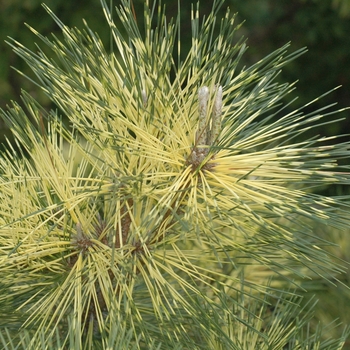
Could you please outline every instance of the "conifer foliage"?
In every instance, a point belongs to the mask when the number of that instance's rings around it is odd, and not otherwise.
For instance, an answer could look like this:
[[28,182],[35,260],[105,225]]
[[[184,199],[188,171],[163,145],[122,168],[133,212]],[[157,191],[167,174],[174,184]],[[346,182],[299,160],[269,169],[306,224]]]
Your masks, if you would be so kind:
[[[326,252],[326,242],[319,238],[314,228],[322,225],[349,228],[349,197],[322,197],[320,190],[331,184],[349,185],[348,167],[337,164],[349,155],[349,144],[338,138],[315,136],[313,128],[338,121],[339,112],[328,107],[309,113],[294,109],[285,102],[294,84],[280,83],[276,78],[282,67],[306,50],[288,53],[286,45],[250,67],[239,68],[239,61],[247,48],[244,42],[236,39],[237,24],[229,10],[220,18],[223,1],[214,1],[211,14],[206,18],[200,17],[200,5],[192,7],[192,44],[189,52],[182,53],[180,17],[168,20],[160,3],[145,1],[144,27],[133,11],[132,1],[123,0],[116,10],[101,1],[111,33],[111,47],[106,49],[87,23],[83,31],[65,26],[46,6],[47,11],[61,28],[63,39],[45,37],[31,28],[41,41],[37,52],[30,51],[22,44],[12,40],[13,50],[26,61],[36,76],[35,84],[45,92],[55,106],[54,110],[46,111],[24,90],[21,104],[14,102],[2,115],[16,139],[0,156],[0,343],[6,349],[336,349],[342,348],[348,334],[347,328],[340,339],[327,339],[321,326],[313,328],[311,324],[314,301],[303,301],[298,292],[300,281],[308,279],[311,285],[336,279],[344,268]],[[40,45],[51,49],[51,55],[45,54]]]

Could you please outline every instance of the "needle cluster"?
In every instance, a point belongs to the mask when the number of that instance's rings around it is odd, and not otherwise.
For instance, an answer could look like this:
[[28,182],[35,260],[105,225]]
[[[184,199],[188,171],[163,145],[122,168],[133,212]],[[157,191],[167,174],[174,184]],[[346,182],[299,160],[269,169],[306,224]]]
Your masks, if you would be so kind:
[[[15,140],[0,156],[0,308],[3,315],[0,325],[0,340],[7,350],[21,345],[26,349],[48,348],[111,349],[305,349],[321,343],[329,349],[339,349],[347,337],[347,329],[340,339],[323,341],[321,328],[309,333],[312,301],[303,306],[297,290],[303,279],[334,281],[344,268],[327,253],[326,242],[318,237],[313,227],[349,228],[349,197],[322,197],[319,190],[334,184],[350,185],[349,168],[337,163],[349,155],[350,144],[334,137],[310,136],[316,127],[337,121],[338,111],[324,109],[307,113],[301,109],[293,110],[285,101],[294,84],[278,83],[276,78],[283,66],[305,50],[288,54],[286,45],[248,68],[236,68],[247,46],[235,37],[237,26],[228,9],[223,19],[217,17],[223,1],[214,1],[211,16],[200,21],[199,6],[191,12],[192,46],[186,56],[181,51],[180,16],[169,22],[160,6],[145,4],[145,30],[140,29],[129,1],[123,0],[117,11],[120,25],[116,24],[106,2],[102,2],[114,46],[108,51],[86,23],[83,31],[65,26],[46,6],[47,11],[61,28],[63,39],[45,37],[29,28],[53,54],[48,57],[40,47],[34,53],[15,40],[11,44],[15,52],[27,62],[37,77],[35,83],[50,98],[56,109],[48,111],[41,107],[30,94],[23,92],[22,101],[25,109],[15,102],[1,115],[12,131]],[[221,21],[219,33],[214,35],[217,21]]]

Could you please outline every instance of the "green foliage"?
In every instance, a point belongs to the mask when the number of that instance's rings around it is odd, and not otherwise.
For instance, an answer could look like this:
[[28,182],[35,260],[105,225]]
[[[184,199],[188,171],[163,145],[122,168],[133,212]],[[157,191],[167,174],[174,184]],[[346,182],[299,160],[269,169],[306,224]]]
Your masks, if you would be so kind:
[[334,137],[307,136],[320,126],[335,123],[340,119],[331,106],[304,113],[308,106],[290,111],[292,105],[282,103],[295,86],[275,80],[282,68],[306,50],[288,53],[285,45],[249,67],[239,68],[239,63],[246,50],[244,42],[234,40],[238,27],[229,9],[221,20],[222,1],[215,1],[211,13],[202,20],[196,7],[192,10],[190,50],[185,53],[181,43],[180,15],[169,22],[160,6],[145,4],[143,26],[139,26],[130,3],[124,0],[116,13],[122,26],[117,26],[106,2],[101,2],[111,35],[112,48],[106,50],[100,38],[87,25],[81,30],[64,25],[49,8],[45,7],[62,31],[62,38],[45,36],[30,28],[46,47],[33,50],[14,40],[13,49],[31,68],[36,78],[32,80],[58,109],[47,111],[27,92],[22,92],[22,106],[15,102],[1,115],[14,136],[15,146],[9,142],[0,159],[0,308],[2,312],[0,340],[5,348],[92,349],[340,349],[348,336],[347,328],[339,338],[327,339],[327,329],[320,325],[313,330],[313,302],[303,300],[300,295],[306,279],[310,289],[338,279],[344,271],[343,263],[327,251],[327,240],[317,236],[315,227],[349,228],[349,197],[326,197],[316,193],[329,184],[349,185],[349,168],[337,163],[349,155],[349,143]]
[[345,17],[349,17],[350,13],[350,1],[348,0],[333,0],[333,6],[338,9],[340,14]]
[[[342,85],[343,87],[327,97],[322,103],[317,103],[312,107],[316,109],[336,101],[342,107],[349,106],[350,73],[347,62],[350,54],[350,44],[349,40],[350,22],[346,19],[349,0],[291,0],[287,1],[255,0],[227,0],[226,4],[234,14],[238,11],[239,21],[246,20],[237,37],[243,35],[249,38],[248,43],[250,50],[241,58],[241,66],[250,65],[285,43],[291,41],[293,50],[306,46],[309,50],[309,54],[304,56],[288,65],[281,74],[281,81],[298,81],[298,89],[293,97],[298,95],[299,107],[333,87]],[[10,99],[19,100],[21,87],[30,93],[47,108],[54,108],[50,101],[27,81],[13,71],[10,66],[18,68],[28,76],[30,71],[17,56],[13,54],[4,42],[9,35],[33,50],[35,38],[27,31],[23,29],[23,22],[30,24],[45,36],[53,32],[60,37],[59,31],[41,7],[41,0],[2,0],[0,4],[0,91],[0,107],[4,108]],[[50,0],[45,3],[68,26],[82,27],[82,18],[86,19],[91,29],[98,32],[104,44],[109,45],[108,31],[98,0],[78,0],[74,1]],[[184,52],[190,47],[191,22],[189,22],[191,2],[181,1],[182,48]],[[320,128],[319,133],[326,135],[335,135],[349,128],[347,121]],[[177,15],[177,0],[163,0],[169,17]],[[201,15],[209,15],[211,8],[211,0],[201,4]],[[5,124],[0,121],[0,143],[4,141],[4,134],[10,136]],[[136,13],[143,14],[143,0],[133,0]],[[344,191],[344,187],[337,187],[338,193]],[[138,17],[138,22],[142,23],[142,15]],[[224,16],[224,8],[219,13]]]

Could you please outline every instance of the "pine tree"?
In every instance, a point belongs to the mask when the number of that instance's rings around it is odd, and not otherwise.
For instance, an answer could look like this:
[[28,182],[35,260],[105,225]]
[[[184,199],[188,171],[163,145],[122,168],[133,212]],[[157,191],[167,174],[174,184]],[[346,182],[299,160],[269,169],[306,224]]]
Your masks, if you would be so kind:
[[307,113],[285,102],[295,84],[279,83],[277,77],[283,66],[303,53],[304,49],[289,54],[287,44],[250,67],[239,68],[240,59],[247,48],[243,40],[236,40],[235,16],[228,11],[223,19],[218,14],[224,2],[215,0],[210,16],[201,19],[199,5],[192,10],[192,44],[188,53],[182,53],[180,18],[168,21],[161,5],[145,3],[144,29],[140,28],[131,2],[123,0],[117,12],[121,27],[113,19],[113,12],[103,0],[102,7],[111,32],[112,46],[107,51],[97,35],[85,23],[85,31],[67,27],[46,7],[47,11],[61,28],[63,39],[45,37],[30,28],[53,54],[48,57],[41,48],[34,52],[12,40],[13,50],[28,63],[37,78],[34,82],[51,100],[56,109],[46,110],[29,94],[23,91],[21,105],[15,102],[1,115],[13,133],[15,143],[9,142],[0,157],[0,278],[1,343],[7,349],[341,349],[349,333],[346,327],[341,339],[326,339],[322,326],[312,328],[314,300],[303,300],[301,295],[302,281],[309,280],[311,286],[336,280],[345,268],[327,250],[327,241],[317,235],[317,227],[349,228],[349,196],[329,197],[319,194],[324,187],[333,184],[349,185],[348,167],[339,165],[339,160],[349,156],[349,143],[336,138],[315,136],[313,132],[318,126],[337,122],[339,112],[330,106]]

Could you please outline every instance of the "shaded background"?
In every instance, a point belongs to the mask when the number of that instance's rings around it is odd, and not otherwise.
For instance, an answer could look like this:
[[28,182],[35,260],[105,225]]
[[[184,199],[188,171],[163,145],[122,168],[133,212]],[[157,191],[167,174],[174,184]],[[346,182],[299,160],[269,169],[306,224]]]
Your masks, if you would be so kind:
[[[343,86],[312,105],[313,110],[337,102],[337,108],[344,108],[350,106],[350,0],[226,0],[226,5],[230,7],[232,13],[238,12],[237,24],[245,20],[237,36],[237,41],[242,34],[247,40],[249,48],[242,61],[242,65],[250,65],[281,46],[291,41],[291,52],[305,46],[310,51],[285,67],[278,80],[291,82],[298,81],[296,90],[288,97],[288,101],[297,96],[297,100],[291,108],[295,109],[337,86]],[[33,83],[9,67],[13,66],[31,77],[31,71],[4,41],[11,37],[33,50],[38,39],[25,27],[24,22],[28,23],[42,34],[49,37],[52,32],[60,38],[59,28],[41,6],[42,0],[0,0],[0,107],[5,109],[10,100],[19,101],[21,88],[27,90],[43,105],[48,108],[54,107]],[[97,32],[108,49],[109,46],[109,31],[104,18],[99,0],[43,0],[66,25],[83,28],[82,18],[86,19],[91,29]],[[316,291],[320,300],[318,314],[326,323],[337,317],[350,325],[350,291],[336,283],[338,289],[328,285],[321,291]],[[334,248],[334,255],[350,262],[350,240],[343,234],[327,231],[318,233],[340,244],[340,248]],[[189,47],[191,30],[190,17],[191,9],[190,0],[180,0],[181,4],[182,36],[183,52]],[[344,134],[350,131],[350,111],[345,111],[340,115],[348,119],[317,131],[322,135]],[[177,13],[177,0],[163,0],[169,15],[175,17]],[[138,20],[142,21],[143,11],[143,0],[133,0]],[[212,1],[202,1],[200,14],[207,14],[211,12]],[[9,132],[0,120],[0,143],[4,142],[5,137]],[[345,285],[349,285],[350,276],[348,272],[342,281]],[[338,194],[345,193],[345,188],[339,187],[332,190]],[[119,6],[120,0],[114,0],[114,4]],[[221,10],[224,15],[226,6]],[[349,343],[344,349],[350,349]],[[329,332],[335,336],[340,334]]]

